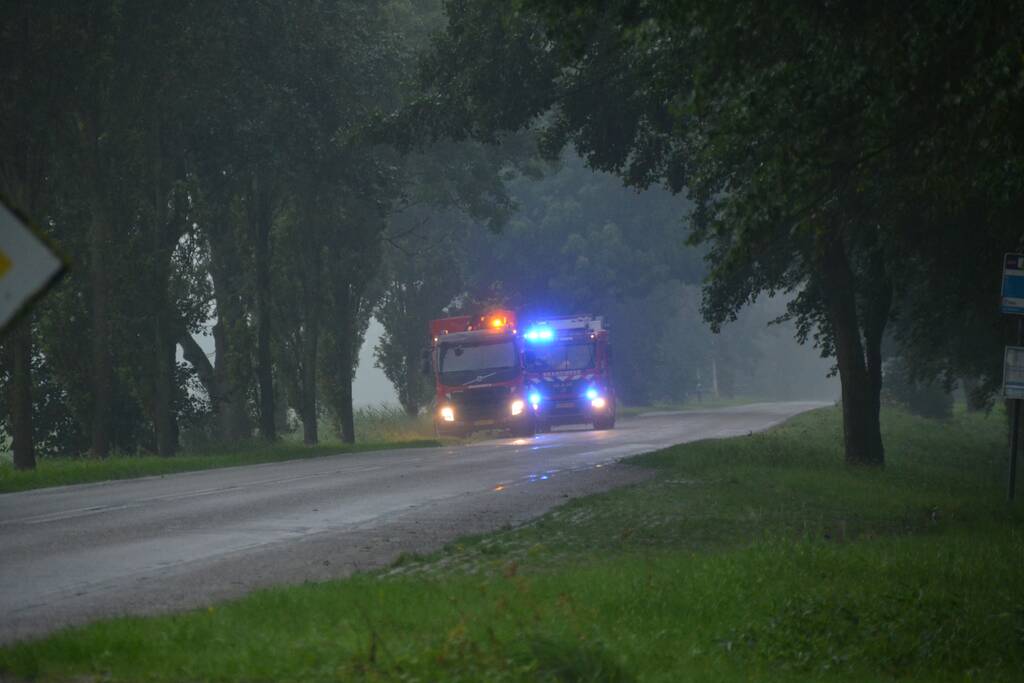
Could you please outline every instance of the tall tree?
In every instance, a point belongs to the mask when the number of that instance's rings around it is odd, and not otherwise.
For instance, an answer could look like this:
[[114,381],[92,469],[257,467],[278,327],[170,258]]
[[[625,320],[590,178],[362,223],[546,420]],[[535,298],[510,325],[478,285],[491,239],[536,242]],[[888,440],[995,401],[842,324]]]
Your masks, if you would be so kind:
[[[464,288],[457,257],[464,255],[457,247],[454,233],[445,234],[440,229],[428,230],[425,224],[431,215],[418,217],[407,216],[405,221],[415,221],[414,226],[423,229],[415,238],[389,245],[382,278],[385,283],[381,297],[374,311],[375,318],[382,324],[384,331],[375,349],[376,363],[394,387],[400,404],[408,415],[415,416],[429,400],[432,389],[422,371],[422,354],[426,346],[429,320],[441,316],[442,312]],[[391,223],[403,225],[404,221]]]
[[[0,14],[0,61],[4,65],[0,73],[0,89],[7,93],[18,93],[19,97],[6,97],[0,104],[0,128],[18,133],[5,135],[0,143],[0,196],[35,222],[45,217],[45,208],[59,138],[53,131],[51,122],[58,118],[67,94],[60,88],[61,54],[49,49],[49,41],[54,34],[68,38],[69,26],[57,12],[29,3],[6,4]],[[32,377],[33,331],[31,317],[26,316],[1,338],[5,367],[9,368],[6,397],[13,442],[12,446],[15,468],[32,470],[35,466],[31,395]]]
[[381,235],[384,228],[384,217],[376,201],[361,202],[351,197],[346,213],[342,239],[333,242],[327,246],[327,258],[330,266],[325,273],[326,302],[326,319],[331,322],[322,329],[323,362],[320,367],[320,379],[322,390],[341,439],[350,444],[356,441],[352,385],[359,360],[358,353],[379,295],[379,281],[377,277],[381,261]]

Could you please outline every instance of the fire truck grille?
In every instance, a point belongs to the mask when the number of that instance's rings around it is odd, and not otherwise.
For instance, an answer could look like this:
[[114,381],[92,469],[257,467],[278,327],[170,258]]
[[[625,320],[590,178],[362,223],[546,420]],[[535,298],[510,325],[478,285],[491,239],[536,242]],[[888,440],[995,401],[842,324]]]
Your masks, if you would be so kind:
[[492,419],[504,416],[507,411],[510,398],[510,392],[507,386],[489,387],[468,390],[451,395],[459,419],[466,420]]
[[562,381],[556,380],[545,382],[544,386],[547,393],[553,396],[576,396],[580,395],[584,392],[586,383],[581,379]]

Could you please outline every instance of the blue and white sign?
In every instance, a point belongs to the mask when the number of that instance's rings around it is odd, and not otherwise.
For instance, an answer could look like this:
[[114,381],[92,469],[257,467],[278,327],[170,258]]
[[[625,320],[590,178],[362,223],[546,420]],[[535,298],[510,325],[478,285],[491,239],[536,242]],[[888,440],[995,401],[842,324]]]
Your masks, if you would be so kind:
[[1003,396],[1007,399],[1024,399],[1024,347],[1016,346],[1006,346],[1004,354],[1003,387]]
[[1002,286],[1001,312],[1005,314],[1024,314],[1024,254],[1014,253],[1007,253],[1004,258],[1004,264]]

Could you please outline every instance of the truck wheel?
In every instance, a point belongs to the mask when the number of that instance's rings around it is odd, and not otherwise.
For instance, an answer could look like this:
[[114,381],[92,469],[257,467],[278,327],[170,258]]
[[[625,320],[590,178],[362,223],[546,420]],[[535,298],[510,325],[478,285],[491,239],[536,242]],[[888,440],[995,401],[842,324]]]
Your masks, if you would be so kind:
[[606,418],[595,419],[593,424],[594,430],[609,430],[614,428],[615,423],[615,419],[614,415]]

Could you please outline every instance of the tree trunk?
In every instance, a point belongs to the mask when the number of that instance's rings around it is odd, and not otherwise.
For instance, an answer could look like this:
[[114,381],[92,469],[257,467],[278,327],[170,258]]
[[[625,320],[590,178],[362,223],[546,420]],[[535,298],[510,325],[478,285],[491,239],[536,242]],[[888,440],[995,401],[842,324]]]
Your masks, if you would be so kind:
[[5,343],[11,376],[7,391],[7,398],[13,441],[12,446],[14,467],[18,470],[30,470],[36,467],[32,424],[31,371],[32,341],[30,316],[26,314],[10,329]]
[[[219,229],[209,233],[211,261],[211,275],[213,280],[217,322],[213,327],[216,365],[212,369],[212,382],[206,386],[218,420],[219,438],[227,444],[250,438],[251,428],[248,400],[251,377],[251,362],[250,331],[242,301],[241,275],[242,261],[233,229],[221,225]],[[202,360],[189,358],[196,368]],[[193,352],[204,355],[197,345]]]
[[884,466],[884,450],[881,437],[879,416],[881,379],[880,356],[881,332],[884,328],[884,320],[875,332],[868,335],[868,359],[861,338],[855,294],[855,281],[842,238],[838,233],[821,236],[818,246],[819,270],[828,317],[833,333],[842,391],[842,401],[845,457],[847,463],[853,465]]
[[712,356],[712,392],[713,396],[717,401],[721,396],[719,389],[717,365],[717,361],[716,357]]
[[176,346],[168,329],[164,312],[159,311],[154,314],[153,334],[155,371],[154,376],[154,427],[156,438],[157,454],[163,457],[170,457],[176,454],[178,433],[174,402],[175,384],[175,356]]
[[884,465],[884,447],[881,434],[880,416],[882,383],[883,383],[881,346],[892,305],[892,284],[886,273],[882,257],[878,250],[871,254],[868,276],[862,286],[868,295],[864,306],[863,317],[864,339],[868,385],[868,402],[867,406],[869,447],[871,453],[878,453],[878,465]]
[[355,443],[354,414],[352,399],[352,382],[354,378],[354,364],[353,341],[357,312],[353,302],[352,287],[345,281],[336,281],[334,285],[333,304],[333,327],[331,331],[332,353],[328,394],[341,441],[348,443]]
[[179,322],[176,341],[181,346],[184,359],[193,366],[199,379],[207,393],[211,398],[218,393],[214,368],[206,354],[185,327],[183,323]]
[[259,394],[260,418],[259,426],[261,436],[268,441],[276,440],[275,407],[271,342],[271,316],[269,308],[269,265],[264,254],[262,258],[257,256],[257,319],[257,367]]
[[303,428],[303,437],[305,445],[314,445],[318,443],[317,376],[317,361],[319,334],[320,298],[320,259],[319,250],[314,243],[313,248],[306,249],[305,265],[302,275],[302,285],[304,328],[302,342],[302,371],[301,404]]
[[987,404],[983,396],[979,397],[979,391],[980,383],[977,377],[964,375],[959,380],[965,396],[966,408],[968,412],[980,412],[986,410]]
[[257,367],[260,414],[260,434],[267,441],[276,441],[275,407],[271,342],[271,325],[270,232],[272,220],[272,211],[267,187],[261,184],[258,176],[254,175],[249,200],[250,220],[254,238],[257,332]]
[[421,360],[419,355],[414,353],[407,353],[405,356],[405,368],[406,386],[402,402],[404,410],[409,417],[414,417],[418,416],[421,405],[422,389],[420,368]]
[[340,376],[338,390],[338,401],[336,407],[337,415],[341,432],[340,437],[344,443],[355,443],[354,415],[352,387],[354,371],[353,346],[351,335],[347,335],[338,343]]
[[157,454],[162,457],[172,457],[177,451],[178,433],[175,406],[175,336],[171,322],[178,312],[170,310],[172,306],[169,288],[171,261],[179,236],[178,197],[173,197],[173,214],[165,219],[172,183],[165,178],[161,119],[157,113],[154,117],[151,130],[152,154],[152,190],[153,214],[150,226],[150,271],[152,292],[152,360],[154,364],[153,381],[153,421]]
[[318,441],[318,414],[316,396],[316,367],[317,345],[317,334],[307,325],[307,333],[303,340],[302,393],[302,416],[304,445],[316,445]]
[[94,456],[103,458],[109,455],[112,441],[113,364],[111,354],[112,337],[111,333],[110,288],[109,266],[107,255],[111,248],[111,227],[105,212],[100,207],[99,197],[94,197],[89,249],[92,310],[91,346],[92,350],[92,402],[93,410],[91,451]]

